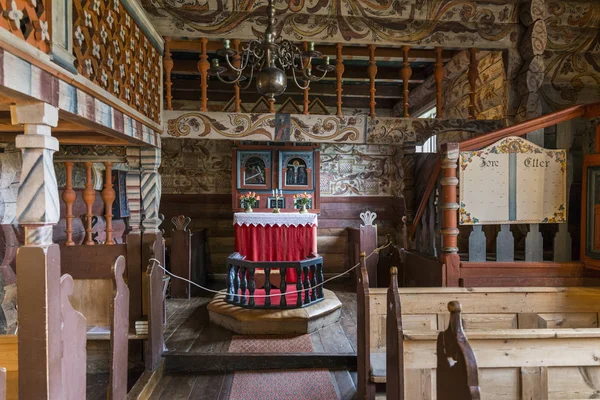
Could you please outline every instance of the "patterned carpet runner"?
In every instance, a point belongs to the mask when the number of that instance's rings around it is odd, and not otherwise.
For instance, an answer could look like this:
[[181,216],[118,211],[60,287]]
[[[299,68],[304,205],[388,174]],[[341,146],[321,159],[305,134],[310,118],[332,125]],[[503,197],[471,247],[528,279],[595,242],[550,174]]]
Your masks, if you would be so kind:
[[[234,374],[229,400],[333,400],[338,398],[332,379],[331,373],[327,370],[289,370],[287,371],[276,371],[238,372]],[[286,336],[262,335],[264,336],[234,336],[229,347],[229,353],[313,353],[313,348],[310,335]]]

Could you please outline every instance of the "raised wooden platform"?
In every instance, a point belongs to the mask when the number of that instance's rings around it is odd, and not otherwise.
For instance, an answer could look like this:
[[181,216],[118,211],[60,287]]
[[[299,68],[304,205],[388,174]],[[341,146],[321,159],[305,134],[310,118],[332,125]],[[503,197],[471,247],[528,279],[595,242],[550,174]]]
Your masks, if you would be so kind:
[[324,289],[325,299],[308,307],[293,309],[247,309],[226,303],[224,294],[217,294],[208,306],[210,321],[215,324],[240,334],[302,334],[311,333],[331,324],[338,322],[341,316],[342,303],[332,291]]

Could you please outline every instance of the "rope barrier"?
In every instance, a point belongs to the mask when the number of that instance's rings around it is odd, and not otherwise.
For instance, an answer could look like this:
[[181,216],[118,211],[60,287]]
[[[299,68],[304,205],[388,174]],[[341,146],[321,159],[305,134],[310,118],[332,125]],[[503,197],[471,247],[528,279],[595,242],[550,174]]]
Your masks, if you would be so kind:
[[[172,277],[182,280],[208,292],[216,294],[227,294],[227,289],[215,290],[207,288],[187,279],[172,273],[165,268],[156,258],[150,258],[149,261],[155,262],[164,272]],[[314,286],[315,288],[340,277],[352,271],[360,266],[360,262],[343,272],[321,282]],[[252,295],[253,297],[258,298],[274,297],[284,295],[304,292],[309,289],[303,288],[305,289],[291,291],[281,294],[281,293],[265,295]],[[374,254],[378,254],[380,250],[382,250],[390,246],[393,243],[389,240],[386,244],[376,248],[370,254],[365,257],[365,261]]]

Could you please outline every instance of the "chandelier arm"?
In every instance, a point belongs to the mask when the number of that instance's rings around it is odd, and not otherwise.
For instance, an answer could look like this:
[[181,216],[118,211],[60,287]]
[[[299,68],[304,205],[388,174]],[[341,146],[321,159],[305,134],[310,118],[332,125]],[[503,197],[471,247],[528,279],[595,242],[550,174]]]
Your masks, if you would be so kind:
[[[230,61],[229,56],[230,55],[226,55],[225,58],[226,58],[226,62],[229,68],[230,68],[238,73],[240,73],[241,74],[246,66],[246,65],[244,65],[239,68],[234,67]],[[245,63],[247,64],[247,62]]]
[[249,79],[248,78],[248,83],[244,86],[242,86],[240,85],[241,90],[245,90],[248,89],[252,81],[254,72],[254,66],[252,66]]
[[228,84],[234,84],[238,82],[239,82],[240,79],[242,74],[241,72],[238,72],[238,74],[236,78],[232,80],[229,80],[223,79],[219,73],[216,74],[217,78],[222,82]]
[[292,68],[292,73],[295,84],[302,90],[304,90],[308,88],[310,84],[310,82],[311,81],[307,80],[306,86],[302,86],[298,81],[296,74],[295,68]]
[[314,82],[322,80],[326,75],[327,73],[327,71],[323,71],[322,75],[319,77],[314,76],[316,75],[308,75],[304,74],[304,77],[310,81]]

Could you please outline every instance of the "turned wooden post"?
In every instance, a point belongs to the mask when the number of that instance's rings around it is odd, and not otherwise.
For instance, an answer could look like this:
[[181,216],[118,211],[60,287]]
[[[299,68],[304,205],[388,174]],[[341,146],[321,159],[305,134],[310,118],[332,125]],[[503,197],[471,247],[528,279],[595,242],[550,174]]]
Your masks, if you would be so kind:
[[441,261],[445,263],[446,267],[446,286],[458,286],[460,275],[460,258],[458,254],[457,238],[459,233],[458,226],[458,213],[459,205],[457,202],[457,187],[459,182],[457,176],[457,163],[459,155],[459,147],[458,143],[444,143],[441,148],[442,155],[441,166],[442,177],[440,182],[442,187],[442,199],[441,203],[442,215],[442,225],[441,229],[442,239],[442,250]]
[[336,116],[343,116],[342,105],[342,97],[343,89],[342,85],[343,85],[342,79],[343,75],[345,69],[342,56],[342,52],[343,46],[341,42],[336,45],[336,81],[337,103],[337,111]]
[[92,223],[93,213],[92,209],[94,201],[95,201],[96,193],[93,186],[92,177],[92,172],[93,162],[85,162],[86,172],[86,179],[85,188],[82,194],[82,198],[86,206],[86,234],[85,245],[95,245],[92,237],[93,232]]
[[[308,85],[303,91],[303,114],[308,116],[309,112],[309,93],[310,89]],[[308,42],[304,42],[304,50],[308,52]],[[311,63],[309,62],[307,66],[308,70],[308,75],[310,75],[311,67]],[[308,84],[308,80],[307,83]]]
[[469,89],[469,119],[476,119],[476,109],[475,105],[476,101],[475,99],[476,95],[476,83],[478,76],[478,72],[477,49],[472,47],[469,51],[470,60],[469,63],[468,75]]
[[172,87],[171,74],[174,64],[170,50],[170,45],[171,37],[166,36],[165,38],[164,56],[163,65],[165,72],[165,85],[166,91],[165,96],[167,103],[167,110],[172,110]]
[[375,97],[376,92],[375,83],[375,79],[377,72],[377,68],[375,60],[375,51],[376,47],[373,43],[368,46],[369,52],[369,63],[368,72],[370,83],[370,117],[375,117],[376,114],[375,109],[376,104]]
[[66,239],[65,246],[74,246],[75,244],[72,238],[73,228],[72,224],[74,216],[73,213],[73,205],[76,200],[76,193],[73,189],[72,180],[72,175],[74,163],[72,162],[65,162],[66,172],[66,181],[65,188],[62,195],[62,198],[65,203],[66,207],[66,231]]
[[[171,264],[172,272],[177,275],[191,281],[191,232],[187,227],[191,221],[191,218],[181,215],[171,219],[174,228],[171,232]],[[181,298],[190,299],[190,283],[176,278],[171,284],[171,298]]]
[[113,215],[112,210],[112,206],[116,197],[112,182],[112,162],[105,162],[105,179],[104,188],[101,194],[105,207],[106,229],[106,238],[105,245],[113,245],[115,244],[112,233],[113,233],[112,222]]
[[46,103],[36,102],[10,106],[12,124],[24,124],[24,133],[16,137],[15,144],[22,152],[21,185],[18,192],[16,219],[24,233],[24,245],[18,249],[16,262],[17,280],[17,290],[20,294],[18,308],[18,353],[19,399],[70,400],[70,394],[63,389],[61,361],[63,354],[61,323],[60,284],[61,267],[59,246],[53,243],[53,225],[57,224],[60,217],[59,196],[53,161],[53,153],[59,149],[59,141],[51,135],[51,129],[58,125],[58,109]]
[[[234,39],[232,42],[233,46],[237,53],[232,60],[232,65],[236,68],[241,68],[241,57],[239,53],[240,47],[240,40]],[[235,101],[234,99],[235,106],[234,111],[237,113],[241,112],[241,99],[239,82],[236,82],[234,85]]]
[[412,74],[412,70],[410,66],[408,55],[411,46],[402,46],[403,60],[403,64],[401,72],[401,77],[403,81],[403,116],[408,119],[409,115],[409,81]]
[[269,112],[271,113],[275,113],[275,103],[274,99],[268,99],[269,107]]
[[208,60],[207,49],[207,45],[208,39],[204,37],[200,38],[201,44],[201,49],[200,60],[197,66],[199,71],[201,75],[201,106],[200,111],[204,112],[208,111],[207,107],[207,103],[208,71],[210,67]]
[[445,76],[445,71],[442,60],[442,47],[435,47],[436,57],[436,61],[434,75],[435,80],[436,84],[436,118],[443,118],[443,102],[442,98],[443,92],[443,80]]

